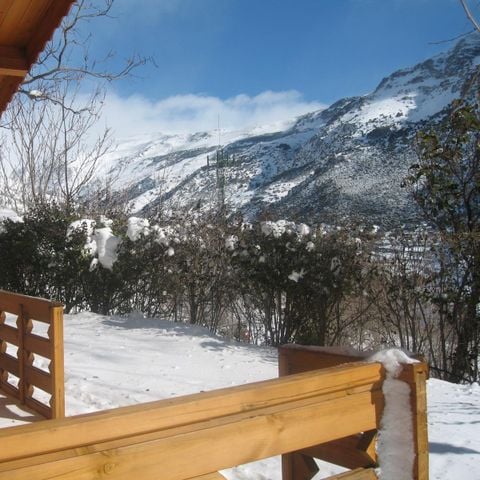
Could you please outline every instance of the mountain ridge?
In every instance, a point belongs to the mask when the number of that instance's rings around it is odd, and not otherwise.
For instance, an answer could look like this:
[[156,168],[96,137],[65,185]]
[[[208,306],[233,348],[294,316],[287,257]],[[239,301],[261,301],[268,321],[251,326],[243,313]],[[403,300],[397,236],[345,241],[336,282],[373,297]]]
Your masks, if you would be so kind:
[[221,132],[224,153],[232,160],[218,169],[213,160],[218,146],[218,131],[176,135],[159,135],[150,139],[130,140],[106,158],[100,174],[116,178],[112,185],[114,191],[123,191],[134,213],[146,215],[157,209],[193,208],[207,210],[216,207],[219,174],[225,183],[224,191],[228,210],[240,212],[249,219],[260,216],[272,218],[291,218],[302,221],[335,223],[340,218],[349,218],[391,227],[407,222],[417,222],[418,213],[409,194],[400,186],[411,164],[415,163],[414,136],[417,131],[437,125],[446,114],[454,99],[469,94],[468,83],[478,83],[475,73],[480,62],[480,35],[472,34],[456,43],[452,48],[414,66],[401,69],[382,79],[374,91],[369,94],[341,99],[325,109],[308,113],[297,118],[284,130],[270,132],[268,127],[232,132]]

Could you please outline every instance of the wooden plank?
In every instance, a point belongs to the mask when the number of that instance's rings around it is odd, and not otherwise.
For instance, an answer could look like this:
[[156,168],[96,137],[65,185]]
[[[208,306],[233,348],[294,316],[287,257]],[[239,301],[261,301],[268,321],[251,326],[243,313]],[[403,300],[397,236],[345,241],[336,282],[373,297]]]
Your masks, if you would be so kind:
[[18,294],[0,290],[0,310],[15,314],[17,316],[22,314],[22,308],[26,317],[29,318],[46,323],[49,323],[51,314],[50,309],[54,307],[62,306],[62,303],[54,302],[44,299]]
[[9,10],[13,4],[15,0],[1,0],[0,3],[0,30],[2,29],[2,25],[7,15]]
[[367,469],[357,469],[347,472],[329,477],[328,476],[328,480],[377,480],[378,478],[376,474],[374,469],[369,468]]
[[[326,399],[340,399],[352,393],[374,390],[380,391],[384,370],[378,363],[345,367],[337,367],[317,372],[311,372],[230,388],[170,399],[58,420],[54,420],[42,425],[35,424],[0,430],[0,444],[8,444],[8,448],[0,448],[0,461],[21,457],[27,455],[35,455],[91,443],[97,443],[117,438],[123,438],[224,416],[282,404],[287,400],[296,401],[312,398],[321,395]],[[25,453],[25,445],[29,445],[29,451]]]
[[53,393],[53,383],[52,376],[48,373],[35,367],[31,366],[25,366],[25,380],[27,384],[32,385],[39,388],[44,391],[52,395]]
[[279,347],[279,372],[280,376],[317,369],[328,368],[339,365],[355,362],[359,362],[365,359],[366,355],[359,352],[350,355],[337,353],[327,347],[305,346],[292,344]]
[[372,442],[373,449],[368,453],[360,449],[359,446],[362,438],[361,435],[355,435],[323,444],[314,446],[301,451],[300,453],[332,463],[350,469],[370,467],[376,466],[376,459],[374,442]]
[[0,353],[0,368],[9,372],[18,377],[19,377],[19,363],[18,359],[6,353]]
[[[363,352],[352,350],[350,354],[345,353],[341,353],[334,347],[328,347],[308,346],[291,344],[279,346],[279,374],[280,376],[307,371],[351,363],[355,363],[364,362],[370,356],[370,352]],[[422,357],[418,355],[413,355],[412,358],[417,359],[419,362],[424,363]],[[400,380],[407,381],[407,377],[403,378],[400,376]]]
[[[50,359],[52,358],[52,347],[50,343],[49,339],[30,333],[25,336],[24,345],[26,350],[33,353],[40,355],[45,358]],[[0,327],[0,339],[2,336],[2,331]]]
[[19,392],[18,388],[15,387],[9,383],[3,380],[0,380],[0,389],[6,394],[17,399],[19,399]]
[[16,325],[17,325],[19,342],[17,353],[18,361],[18,372],[19,382],[18,386],[19,392],[19,398],[21,404],[25,403],[27,387],[25,376],[25,367],[26,359],[24,347],[24,339],[26,331],[26,317],[25,319],[23,308],[21,308],[21,311],[17,318]]
[[27,13],[30,6],[35,0],[15,0],[9,7],[4,15],[0,31],[0,44],[8,46],[20,46],[19,39],[21,32],[20,26]]
[[51,454],[47,462],[37,456],[38,464],[32,464],[32,457],[0,465],[0,479],[19,480],[74,479],[79,480],[95,478],[100,473],[108,470],[109,478],[120,480],[129,480],[135,476],[144,480],[181,480],[249,462],[349,435],[355,432],[373,429],[378,422],[377,407],[382,395],[365,392],[323,402],[322,396],[298,402],[287,401],[284,405],[236,414],[215,420],[187,425],[175,431],[160,431],[157,438],[149,438],[137,443],[134,439],[127,439],[124,446],[114,443],[101,446],[89,444],[70,450],[68,457],[62,457],[62,452]]
[[404,372],[410,375],[411,401],[414,441],[414,448],[415,456],[413,476],[413,480],[428,480],[429,476],[429,449],[428,438],[427,415],[426,382],[428,375],[428,370],[425,364],[413,364],[404,369]]
[[195,477],[187,480],[226,480],[224,476],[217,472],[213,472],[215,473],[212,473]]
[[[5,109],[8,103],[12,98],[14,94],[18,89],[22,81],[21,77],[0,76],[0,115]],[[1,311],[1,304],[0,309]]]
[[52,411],[52,418],[63,418],[65,414],[64,370],[64,351],[63,318],[63,307],[57,306],[50,309],[51,314],[50,325],[48,332],[51,349],[51,361],[49,367],[52,383],[51,397],[50,404]]
[[416,383],[418,373],[426,379],[430,378],[429,377],[429,370],[428,365],[424,362],[417,362],[419,363],[406,364],[402,365],[402,370],[397,378],[403,381],[412,385]]
[[26,46],[27,56],[30,62],[34,63],[37,59],[40,52],[44,49],[47,42],[51,39],[56,28],[60,25],[62,20],[68,13],[75,0],[57,0],[51,1],[41,20],[37,24],[32,36],[30,37]]
[[[30,1],[19,23],[16,24],[16,30],[8,32],[8,37],[10,42],[14,42],[15,45],[26,46],[31,38],[42,23],[45,15],[51,4],[58,0],[30,0]],[[8,15],[4,22],[8,25],[11,21]],[[26,0],[21,0],[26,3]]]
[[36,399],[31,397],[27,397],[25,401],[25,405],[34,411],[38,413],[44,417],[46,419],[51,419],[52,417],[52,413],[51,408],[50,408],[46,405],[45,405]]
[[[279,376],[283,376],[312,370],[316,368],[322,369],[353,362],[357,363],[366,357],[360,352],[349,355],[339,353],[327,347],[294,345],[283,345],[279,349]],[[354,468],[375,465],[376,455],[374,460],[369,454],[358,450],[359,437],[355,436],[350,438],[342,439],[305,449],[297,453],[316,458],[348,468]],[[295,454],[282,455],[282,469],[284,478],[288,480],[294,480],[298,474],[294,471]],[[309,473],[304,473],[306,479]]]
[[14,345],[18,347],[19,343],[19,336],[18,329],[6,324],[0,324],[0,339]]
[[47,10],[52,2],[57,0],[16,0],[6,13],[3,19],[0,35],[0,40],[1,44],[8,45],[25,46],[41,23]]
[[310,480],[315,476],[319,469],[315,461],[309,456],[304,455],[298,452],[294,452],[286,455],[282,455],[282,480]]
[[27,61],[25,52],[21,48],[13,47],[6,47],[0,45],[0,75],[19,76],[23,78],[28,72],[29,68],[29,65]]
[[[426,379],[428,379],[428,366],[419,355],[413,355],[419,363],[408,364],[404,365],[398,379],[408,383],[411,389],[411,401],[413,420],[413,426],[415,446],[415,456],[413,479],[428,480],[428,439],[426,409]],[[299,345],[287,345],[279,348],[279,375],[287,375],[293,373],[307,371],[313,368],[322,368],[329,365],[342,364],[346,362],[360,362],[364,356],[354,354],[350,355],[338,353],[325,347],[307,347]],[[355,466],[354,459],[348,458],[348,451],[338,448],[336,452],[327,451],[315,452],[329,462],[335,457],[344,463],[348,463],[352,460],[350,468]],[[367,453],[370,458],[375,458],[373,445],[370,445]],[[368,456],[365,460],[368,461]]]

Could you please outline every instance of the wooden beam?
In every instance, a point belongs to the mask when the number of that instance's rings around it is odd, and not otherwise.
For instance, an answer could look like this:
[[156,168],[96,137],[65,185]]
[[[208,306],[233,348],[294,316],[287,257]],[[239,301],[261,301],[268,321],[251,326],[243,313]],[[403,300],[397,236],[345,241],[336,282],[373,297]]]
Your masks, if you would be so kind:
[[369,468],[367,469],[357,469],[330,477],[326,480],[377,480],[378,478],[376,474],[374,469]]
[[348,437],[304,449],[300,453],[350,469],[370,467],[376,466],[375,437],[375,431]]
[[[376,427],[378,420],[378,406],[382,399],[381,393],[364,392],[324,401],[321,395],[301,401],[284,400],[284,404],[253,411],[247,411],[221,418],[155,432],[142,438],[126,438],[99,445],[88,442],[75,448],[44,456],[30,457],[0,464],[0,480],[45,480],[53,478],[57,480],[85,480],[98,477],[98,472],[107,472],[110,478],[117,480],[129,480],[135,477],[145,480],[182,480],[241,464],[295,450]],[[50,434],[46,428],[43,437],[46,442]],[[4,443],[1,448],[8,450],[10,444]],[[122,417],[118,416],[118,423],[123,424]],[[36,445],[28,444],[30,450]]]
[[425,364],[412,364],[404,366],[401,377],[405,381],[409,383],[411,391],[410,399],[412,415],[415,459],[413,469],[413,480],[428,480],[429,476],[429,448],[428,439],[427,416],[426,381],[428,377],[428,366]]
[[22,81],[21,77],[4,76],[0,76],[0,116],[5,109],[15,93],[18,89]]
[[24,77],[28,73],[29,67],[25,52],[23,49],[7,46],[0,46],[0,75],[15,76]]
[[282,455],[282,480],[311,480],[319,470],[318,466],[311,456],[307,456],[298,452],[294,452],[287,455]]
[[51,418],[63,418],[65,415],[64,356],[63,312],[63,306],[52,306],[50,309],[50,325],[48,331],[49,342],[51,347],[50,356],[51,361],[49,367],[52,383],[52,388],[50,404],[52,412]]
[[338,353],[333,349],[326,347],[307,346],[292,344],[279,346],[279,375],[282,376],[317,369],[327,368],[343,364],[355,362],[360,362],[365,359],[365,355],[360,352],[357,354],[342,354]]
[[213,472],[215,473],[205,474],[207,475],[198,476],[187,480],[226,480],[224,476],[217,472]]
[[[14,429],[0,429],[0,444],[7,446],[0,449],[0,461],[31,455],[36,455],[87,444],[103,442],[118,438],[144,434],[180,425],[184,425],[247,411],[251,412],[267,405],[271,407],[285,403],[286,399],[293,401],[307,400],[321,394],[324,399],[340,399],[354,393],[371,392],[374,385],[379,393],[384,372],[380,364],[369,364],[344,367],[336,367],[318,372],[310,372],[236,387],[169,399],[57,420],[15,427]],[[25,445],[30,445],[29,450],[25,452]],[[372,426],[358,431],[371,430]],[[346,385],[350,386],[348,392],[344,389]]]
[[24,314],[26,318],[32,319],[46,323],[50,323],[51,315],[51,308],[62,306],[61,303],[35,297],[9,292],[4,290],[0,290],[0,311],[3,311],[14,314],[18,316]]
[[21,49],[21,55],[11,55],[11,51],[5,56],[0,55],[0,114],[3,112],[20,86],[25,76],[44,48],[49,39],[53,36],[55,30],[61,22],[63,17],[67,14],[74,0],[0,0],[0,44],[8,48],[14,48]]
[[68,13],[75,0],[54,0],[45,12],[35,31],[31,37],[26,47],[27,55],[30,63],[32,64],[36,62],[41,51],[45,48],[46,44],[52,37],[56,28],[60,26],[62,20]]

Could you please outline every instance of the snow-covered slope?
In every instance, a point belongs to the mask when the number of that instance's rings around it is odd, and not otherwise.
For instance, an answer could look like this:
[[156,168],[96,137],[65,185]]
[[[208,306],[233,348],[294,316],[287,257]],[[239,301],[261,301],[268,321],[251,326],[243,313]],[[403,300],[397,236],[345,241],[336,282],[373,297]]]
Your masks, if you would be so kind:
[[[65,316],[66,407],[68,415],[94,411],[235,385],[277,377],[276,350],[231,342],[210,335],[205,329],[158,320],[147,319],[138,314],[127,318],[106,317],[89,313]],[[436,380],[429,380],[428,396],[430,451],[430,479],[435,480],[459,479],[474,480],[479,479],[480,451],[480,387],[455,385]],[[231,480],[280,480],[280,463],[278,457],[228,470],[224,475]],[[0,396],[0,426],[11,426],[22,422],[19,412]],[[321,472],[316,479],[339,472],[339,468],[323,463]]]
[[[464,93],[480,60],[480,35],[474,34],[464,38],[448,51],[415,66],[398,71],[382,80],[375,91],[367,95],[340,100],[323,111],[313,112],[293,120],[288,127],[280,130],[268,126],[251,131],[221,132],[220,140],[225,150],[235,160],[223,169],[226,182],[225,195],[231,209],[239,209],[251,217],[267,210],[272,216],[292,216],[303,221],[328,221],[343,216],[357,216],[373,222],[388,225],[414,217],[414,207],[408,194],[400,186],[409,166],[416,161],[412,138],[416,131],[438,121],[453,100]],[[153,135],[135,138],[120,144],[117,150],[105,157],[99,176],[114,178],[114,190],[125,189],[134,212],[161,206],[194,206],[208,209],[216,200],[217,169],[214,162],[207,163],[207,156],[213,157],[219,142],[219,131],[180,135]]]

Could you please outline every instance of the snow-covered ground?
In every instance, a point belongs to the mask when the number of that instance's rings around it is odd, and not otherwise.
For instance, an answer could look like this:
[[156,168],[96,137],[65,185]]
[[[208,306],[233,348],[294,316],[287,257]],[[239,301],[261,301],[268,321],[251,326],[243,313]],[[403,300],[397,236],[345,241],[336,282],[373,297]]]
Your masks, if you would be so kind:
[[[277,377],[277,359],[275,350],[230,342],[210,335],[205,329],[144,318],[138,314],[127,318],[105,317],[89,313],[65,316],[65,359],[67,416],[170,397]],[[476,480],[480,479],[480,385],[461,386],[431,379],[428,386],[430,457],[431,480],[443,479]],[[277,457],[223,472],[229,480],[280,480],[280,463]],[[24,414],[0,396],[0,426],[11,426],[21,423]],[[338,468],[323,463],[317,479],[339,472]],[[25,416],[23,422],[31,420],[31,416]]]

